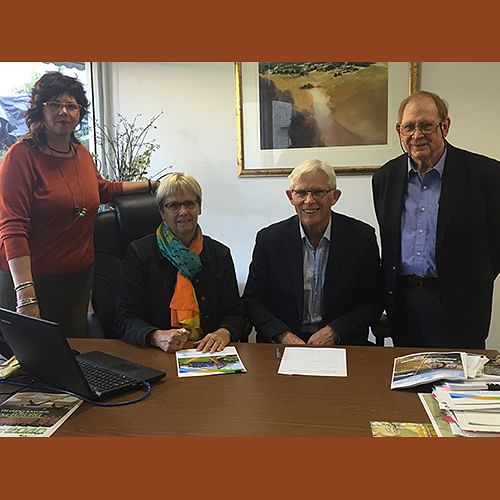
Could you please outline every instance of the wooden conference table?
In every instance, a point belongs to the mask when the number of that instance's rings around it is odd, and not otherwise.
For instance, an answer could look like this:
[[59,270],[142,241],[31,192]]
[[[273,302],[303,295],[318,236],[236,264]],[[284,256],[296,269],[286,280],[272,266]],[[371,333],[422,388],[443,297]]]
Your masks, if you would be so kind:
[[[371,436],[370,421],[429,422],[415,391],[393,391],[389,389],[394,357],[419,351],[414,349],[371,347],[346,347],[348,377],[285,376],[276,374],[279,365],[274,344],[235,344],[248,373],[187,378],[178,379],[175,364],[175,356],[153,348],[143,348],[127,344],[119,340],[101,339],[70,339],[71,346],[81,352],[99,350],[142,363],[167,372],[167,376],[153,387],[151,396],[141,402],[127,406],[103,408],[84,403],[61,427],[54,436]],[[136,392],[118,397],[112,401],[131,399],[141,393]]]

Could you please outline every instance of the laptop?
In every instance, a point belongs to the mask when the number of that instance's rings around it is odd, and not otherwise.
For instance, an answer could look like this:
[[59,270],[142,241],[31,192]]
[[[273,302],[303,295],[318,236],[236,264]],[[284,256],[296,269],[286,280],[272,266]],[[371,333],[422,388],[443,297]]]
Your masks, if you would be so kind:
[[134,391],[142,386],[143,382],[154,383],[165,377],[166,373],[134,362],[98,351],[75,355],[67,341],[59,332],[57,323],[20,314],[0,307],[0,329],[24,371],[37,378],[43,383],[52,387],[66,390],[93,400],[101,400],[121,393]]

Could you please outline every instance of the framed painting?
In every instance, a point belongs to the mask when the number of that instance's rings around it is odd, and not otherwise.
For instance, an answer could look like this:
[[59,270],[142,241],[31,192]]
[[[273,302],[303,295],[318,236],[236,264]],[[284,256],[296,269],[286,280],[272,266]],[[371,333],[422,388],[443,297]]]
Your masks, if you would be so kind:
[[321,159],[334,166],[337,174],[365,174],[374,172],[378,167],[401,152],[395,128],[400,101],[419,88],[419,63],[407,62],[236,62],[235,66],[237,129],[237,152],[238,172],[239,176],[287,176],[294,167],[307,159]]

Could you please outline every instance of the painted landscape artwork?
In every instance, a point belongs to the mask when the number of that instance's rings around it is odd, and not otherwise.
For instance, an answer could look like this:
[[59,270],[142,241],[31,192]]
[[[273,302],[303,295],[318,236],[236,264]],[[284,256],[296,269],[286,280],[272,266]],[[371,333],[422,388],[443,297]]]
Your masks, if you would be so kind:
[[276,149],[345,146],[374,145],[387,144],[388,130],[388,62],[260,62],[259,67],[259,95],[260,137],[261,149]]

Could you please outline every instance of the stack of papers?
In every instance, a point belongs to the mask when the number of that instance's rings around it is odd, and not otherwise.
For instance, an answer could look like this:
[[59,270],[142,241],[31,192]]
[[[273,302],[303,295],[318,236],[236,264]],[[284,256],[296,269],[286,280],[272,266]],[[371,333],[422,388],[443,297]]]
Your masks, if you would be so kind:
[[395,358],[390,389],[401,389],[426,384],[433,384],[432,394],[418,394],[438,437],[462,436],[470,437],[489,436],[500,436],[500,374],[496,370],[497,360],[491,360],[483,355],[470,354],[463,352],[425,352]]
[[432,394],[418,394],[438,437],[460,436],[471,437],[496,436],[500,438],[500,361],[498,357],[492,360],[483,355],[470,354],[463,352],[425,352],[395,358],[390,389],[401,389],[430,383],[434,384]]
[[[495,436],[500,437],[500,392],[494,391],[451,391],[446,384],[434,387],[432,395],[419,395],[424,406],[438,435],[442,435],[436,427],[443,428],[442,421],[446,422],[452,435],[470,437],[480,437]],[[441,425],[437,424],[440,419]]]

